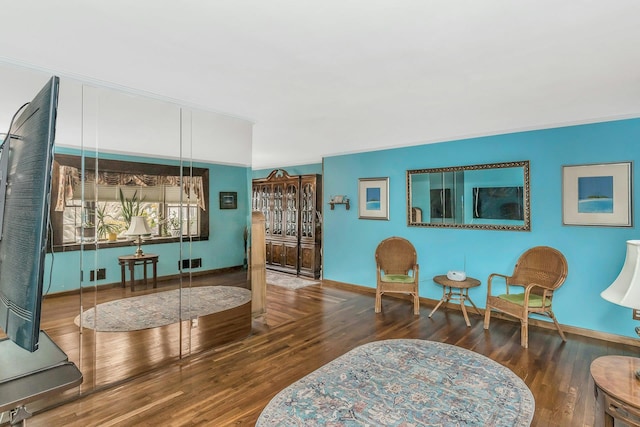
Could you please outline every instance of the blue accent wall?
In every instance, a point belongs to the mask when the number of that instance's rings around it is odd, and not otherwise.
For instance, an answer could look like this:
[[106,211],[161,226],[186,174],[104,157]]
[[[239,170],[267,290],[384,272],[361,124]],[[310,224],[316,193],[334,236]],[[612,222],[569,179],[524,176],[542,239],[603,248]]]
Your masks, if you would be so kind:
[[[210,222],[209,239],[205,241],[155,244],[150,242],[142,244],[145,253],[159,254],[158,277],[178,274],[178,260],[183,259],[202,258],[202,266],[188,271],[204,271],[244,265],[244,246],[243,233],[250,220],[250,168],[246,167],[194,162],[192,167],[209,168],[209,208],[207,212]],[[44,288],[45,294],[76,289],[82,287],[120,282],[121,272],[117,256],[134,254],[135,248],[132,243],[132,247],[102,248],[95,250],[64,252],[58,252],[46,255]],[[99,153],[99,158],[172,165],[179,165],[178,161],[172,160]],[[238,209],[219,209],[219,191],[234,191],[238,193]],[[89,282],[89,270],[106,267],[107,279]],[[79,150],[57,148],[56,153],[79,155]],[[142,278],[142,267],[137,267],[136,278]],[[80,270],[84,271],[84,281],[80,280]]]
[[[321,174],[322,174],[322,163],[317,163],[313,164],[300,165],[281,167],[276,169],[282,169],[286,170],[289,175]],[[267,169],[253,170],[252,172],[252,179],[256,179],[265,178],[276,168],[271,168]]]
[[[554,311],[560,323],[586,329],[627,336],[635,336],[631,311],[603,300],[599,295],[617,276],[624,262],[627,240],[639,238],[637,209],[633,210],[634,227],[567,226],[562,223],[562,166],[640,160],[640,118],[591,124],[499,135],[355,154],[328,157],[324,159],[323,277],[327,279],[374,288],[376,283],[374,253],[377,244],[386,237],[397,235],[409,239],[417,249],[420,267],[420,296],[438,300],[442,294],[442,288],[433,283],[432,277],[450,270],[466,270],[467,275],[480,279],[483,285],[470,291],[470,297],[480,308],[485,306],[487,276],[494,272],[510,274],[517,259],[527,249],[538,244],[558,248],[567,258],[569,269],[568,279],[554,296]],[[513,161],[530,160],[531,232],[411,227],[407,226],[406,170]],[[390,177],[390,217],[389,221],[358,219],[358,178]],[[333,211],[327,208],[330,194],[345,194],[352,200],[351,211],[339,205]],[[633,204],[640,199],[640,186],[633,186]],[[472,322],[482,322],[478,316]]]

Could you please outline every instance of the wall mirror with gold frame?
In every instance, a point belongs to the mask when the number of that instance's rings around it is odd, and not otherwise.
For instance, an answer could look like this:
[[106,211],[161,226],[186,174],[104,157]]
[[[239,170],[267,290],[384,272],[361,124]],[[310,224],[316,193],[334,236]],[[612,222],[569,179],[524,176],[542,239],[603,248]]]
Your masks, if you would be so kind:
[[530,231],[529,161],[510,162],[411,170],[407,170],[407,221],[409,226],[461,228],[495,230]]

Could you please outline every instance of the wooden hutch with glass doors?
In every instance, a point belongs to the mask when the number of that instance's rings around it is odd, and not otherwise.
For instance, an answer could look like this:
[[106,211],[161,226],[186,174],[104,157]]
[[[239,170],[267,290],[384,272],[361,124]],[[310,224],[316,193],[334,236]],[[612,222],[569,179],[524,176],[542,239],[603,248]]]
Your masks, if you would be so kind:
[[321,238],[322,176],[317,174],[299,175],[289,175],[285,170],[275,169],[265,179],[254,179],[252,183],[252,210],[262,212],[265,218],[266,266],[269,269],[316,279],[320,277],[321,263]]

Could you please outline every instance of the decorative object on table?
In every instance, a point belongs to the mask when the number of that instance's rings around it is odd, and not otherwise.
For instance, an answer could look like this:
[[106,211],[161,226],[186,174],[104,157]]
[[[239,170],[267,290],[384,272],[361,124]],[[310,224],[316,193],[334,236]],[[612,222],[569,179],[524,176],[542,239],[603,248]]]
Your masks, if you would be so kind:
[[282,287],[293,290],[308,286],[315,285],[319,284],[319,281],[310,280],[301,278],[290,274],[280,273],[268,270],[266,272],[266,283],[272,285]]
[[376,219],[389,220],[389,177],[384,178],[359,178],[358,198],[359,219]]
[[148,225],[144,216],[133,216],[131,219],[131,223],[128,229],[125,234],[129,236],[134,236],[136,239],[137,249],[134,256],[143,256],[144,254],[141,248],[142,241],[142,237],[151,235],[151,231]]
[[[487,299],[485,311],[484,330],[489,328],[491,309],[493,309],[518,318],[521,324],[521,347],[528,348],[528,316],[533,313],[547,316],[551,318],[563,341],[567,341],[552,310],[552,299],[554,291],[564,283],[568,273],[567,261],[561,252],[548,246],[538,246],[530,249],[521,255],[516,264],[511,276],[495,273],[491,274],[488,279]],[[495,296],[491,294],[493,279],[502,278],[506,283],[507,293]],[[514,293],[514,287],[523,291]]]
[[632,195],[631,188],[632,162],[622,162],[569,166],[563,166],[563,225],[584,225],[632,227]]
[[329,205],[331,206],[331,210],[334,210],[335,205],[345,205],[347,211],[348,210],[350,209],[350,202],[347,196],[343,195],[336,195],[338,196],[333,196],[330,198]]
[[[630,240],[625,243],[627,247],[625,261],[621,271],[612,284],[600,294],[603,299],[618,305],[629,308],[634,309],[634,317],[636,319],[635,310],[640,308],[640,240]],[[635,331],[640,336],[640,327],[636,327]],[[639,380],[640,378],[640,371],[634,373]]]
[[316,370],[281,391],[268,403],[257,420],[256,427],[292,425],[357,425],[384,426],[413,425],[519,427],[530,426],[535,410],[535,401],[531,392],[523,381],[513,372],[504,366],[478,353],[448,344],[418,339],[393,339],[372,342],[359,346]]
[[465,271],[449,270],[446,275],[449,280],[458,281],[464,281],[467,277]]
[[381,242],[377,247],[375,253],[377,285],[376,287],[375,312],[380,313],[382,304],[382,295],[385,293],[396,293],[407,294],[413,297],[414,309],[414,314],[419,316],[419,266],[417,262],[417,254],[413,245],[406,239],[399,237],[389,237]]
[[[115,300],[99,304],[94,308],[90,308],[82,313],[82,327],[104,332],[119,332],[139,330],[163,326],[178,322],[181,314],[183,321],[234,308],[251,301],[251,291],[240,287],[224,286],[202,286],[192,288],[188,287],[167,291]],[[80,325],[80,315],[73,320],[76,325]]]
[[443,295],[441,299],[432,310],[428,317],[431,318],[432,316],[442,304],[448,303],[451,301],[455,301],[459,302],[461,310],[467,326],[471,326],[465,306],[465,301],[469,301],[478,314],[482,316],[482,314],[470,298],[468,292],[470,288],[478,287],[480,285],[480,281],[474,278],[465,276],[466,277],[458,281],[459,277],[455,280],[449,278],[448,275],[439,275],[434,277],[432,280],[443,288]]
[[220,192],[219,197],[220,209],[237,209],[237,192]]

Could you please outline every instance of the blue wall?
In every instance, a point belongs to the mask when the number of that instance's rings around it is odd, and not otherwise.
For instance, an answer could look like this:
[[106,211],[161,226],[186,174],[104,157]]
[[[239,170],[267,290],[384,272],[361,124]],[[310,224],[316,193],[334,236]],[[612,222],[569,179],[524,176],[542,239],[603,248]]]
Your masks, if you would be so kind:
[[[149,243],[143,244],[144,253],[154,253],[159,255],[158,276],[162,276],[178,274],[178,259],[202,258],[202,268],[187,270],[196,272],[243,265],[244,257],[243,231],[248,224],[250,175],[250,168],[197,162],[191,166],[209,169],[209,208],[208,213],[210,222],[209,241],[155,244]],[[120,268],[117,261],[117,256],[133,254],[136,248],[132,247],[102,248],[95,250],[64,252],[58,252],[46,255],[44,293],[52,293],[76,289],[81,286],[80,275],[81,269],[85,272],[82,286],[90,286],[120,282]],[[101,153],[99,158],[172,165],[179,165],[177,161],[170,160],[106,154]],[[218,195],[220,191],[237,191],[238,208],[219,210]],[[89,282],[89,271],[98,268],[106,268],[107,275],[105,280]],[[57,153],[80,155],[78,150],[58,148]],[[142,277],[141,266],[135,276]],[[50,281],[49,272],[53,260],[53,268]]]
[[[500,135],[356,154],[324,158],[324,207],[328,204],[330,194],[346,194],[353,202],[350,211],[338,206],[335,210],[324,209],[324,264],[323,275],[325,279],[376,288],[374,253],[377,244],[384,238],[395,235],[410,239],[417,249],[420,267],[420,296],[438,300],[443,290],[432,282],[432,277],[454,269],[465,269],[468,275],[481,280],[482,286],[470,291],[470,296],[477,306],[485,307],[486,279],[491,272],[511,273],[516,260],[527,248],[538,245],[552,246],[563,252],[569,264],[569,275],[563,287],[559,289],[554,298],[554,311],[560,323],[587,329],[634,337],[631,311],[603,300],[599,294],[617,277],[625,258],[626,240],[638,238],[638,214],[634,208],[634,227],[563,226],[561,204],[562,166],[608,162],[635,161],[640,158],[640,119],[626,120]],[[524,232],[408,227],[406,217],[406,170],[500,162],[530,160],[531,217],[532,231]],[[358,178],[390,177],[390,221],[357,219]],[[633,188],[633,200],[640,200],[640,185]]]
[[[318,163],[316,164],[312,164],[289,166],[278,168],[286,170],[289,175],[321,174],[322,174],[322,163]],[[252,179],[256,179],[265,178],[276,168],[271,168],[267,169],[253,170],[252,172]]]

